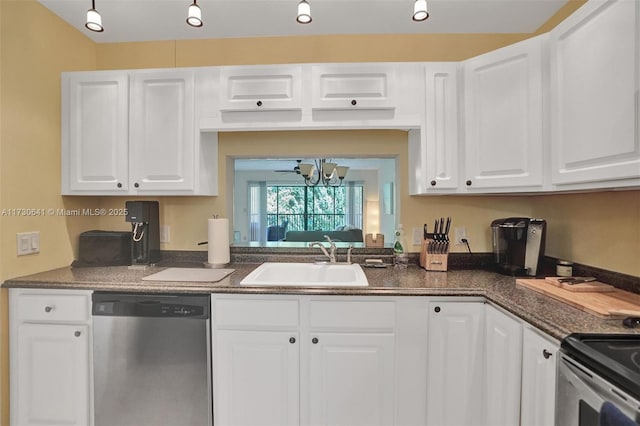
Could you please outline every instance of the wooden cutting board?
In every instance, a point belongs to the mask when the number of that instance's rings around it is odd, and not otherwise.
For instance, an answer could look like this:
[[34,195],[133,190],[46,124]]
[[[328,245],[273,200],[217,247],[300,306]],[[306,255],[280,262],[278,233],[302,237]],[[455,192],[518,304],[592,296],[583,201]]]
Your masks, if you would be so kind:
[[569,291],[578,292],[609,292],[615,290],[615,287],[608,284],[602,283],[597,281],[593,281],[585,283],[571,284],[563,283],[558,280],[563,277],[546,277],[545,281],[551,284]]
[[516,284],[521,287],[530,289],[566,303],[584,311],[602,318],[609,319],[615,319],[633,316],[640,317],[640,294],[633,293],[617,289],[607,292],[582,292],[570,291],[547,282],[543,279],[517,279]]

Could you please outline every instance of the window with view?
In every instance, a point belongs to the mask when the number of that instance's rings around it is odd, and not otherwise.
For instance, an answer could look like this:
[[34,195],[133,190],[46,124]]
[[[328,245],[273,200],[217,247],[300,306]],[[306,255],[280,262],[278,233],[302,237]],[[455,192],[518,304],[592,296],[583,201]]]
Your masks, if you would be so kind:
[[[279,236],[270,240],[283,239],[285,231],[330,230],[335,230],[341,227],[363,228],[363,185],[351,182],[343,186],[335,187],[329,187],[319,186],[315,187],[284,185],[266,185],[266,223],[268,227],[281,227]],[[251,197],[251,211],[257,212],[261,210],[255,204],[257,197]]]

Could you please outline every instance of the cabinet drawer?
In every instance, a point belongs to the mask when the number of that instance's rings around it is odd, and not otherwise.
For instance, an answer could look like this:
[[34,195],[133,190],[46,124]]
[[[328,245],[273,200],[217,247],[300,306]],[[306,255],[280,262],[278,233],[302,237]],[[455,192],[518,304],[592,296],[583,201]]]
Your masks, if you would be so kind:
[[390,331],[394,329],[396,318],[396,306],[394,301],[311,301],[309,311],[309,324],[312,329],[333,330],[338,330],[342,329],[355,330]]
[[44,321],[42,322],[57,321],[63,322],[74,321],[82,322],[90,320],[90,307],[89,294],[21,294],[18,299],[18,319],[22,321]]
[[299,322],[299,305],[297,300],[244,299],[219,299],[214,301],[213,311],[213,315],[215,319],[215,325],[219,328],[238,328],[249,327],[252,329],[265,329],[294,328],[298,326]]

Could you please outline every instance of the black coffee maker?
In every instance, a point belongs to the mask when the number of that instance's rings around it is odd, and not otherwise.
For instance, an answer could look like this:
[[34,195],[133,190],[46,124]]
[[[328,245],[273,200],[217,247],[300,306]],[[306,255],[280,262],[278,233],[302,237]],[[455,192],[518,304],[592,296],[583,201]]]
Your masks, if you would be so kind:
[[546,227],[546,220],[515,217],[498,219],[494,220],[491,224],[494,259],[498,272],[513,276],[535,276],[539,271],[540,262],[544,254]]
[[161,259],[160,252],[159,213],[159,203],[156,201],[126,201],[125,205],[126,209],[126,221],[132,223],[131,260],[131,265],[149,265],[157,262]]

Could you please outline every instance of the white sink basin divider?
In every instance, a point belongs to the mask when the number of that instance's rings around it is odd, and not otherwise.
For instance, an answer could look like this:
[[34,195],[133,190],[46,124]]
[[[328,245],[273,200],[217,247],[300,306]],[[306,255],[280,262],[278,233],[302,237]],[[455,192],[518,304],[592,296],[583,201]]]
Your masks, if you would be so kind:
[[290,263],[268,262],[261,265],[249,274],[241,281],[239,285],[258,286],[330,286],[341,287],[368,286],[368,280],[359,264],[338,264]]

